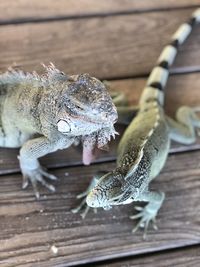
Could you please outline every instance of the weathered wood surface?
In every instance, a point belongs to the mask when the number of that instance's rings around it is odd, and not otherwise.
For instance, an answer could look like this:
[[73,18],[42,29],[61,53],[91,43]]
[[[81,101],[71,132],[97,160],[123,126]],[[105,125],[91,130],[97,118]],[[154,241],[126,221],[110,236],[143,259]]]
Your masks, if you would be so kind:
[[[25,70],[41,70],[40,62],[48,63],[50,61],[67,73],[76,73],[87,72],[99,78],[107,79],[124,77],[130,77],[147,74],[155,63],[164,45],[170,41],[170,37],[181,23],[188,19],[195,8],[188,8],[179,10],[145,13],[144,15],[140,14],[109,16],[102,18],[93,18],[70,20],[41,23],[30,23],[19,25],[10,25],[0,27],[0,70],[5,71],[8,66],[16,64]],[[200,69],[199,59],[197,56],[199,49],[199,44],[200,28],[196,26],[190,38],[180,50],[180,51],[173,69],[175,71]]]
[[[76,167],[59,169],[54,172],[59,178],[56,194],[42,192],[44,194],[40,201],[36,202],[31,189],[21,191],[21,175],[9,175],[1,178],[0,195],[0,266],[53,266],[68,266],[127,256],[153,252],[200,243],[200,219],[199,215],[200,209],[199,197],[200,179],[200,170],[199,166],[200,158],[200,151],[194,152],[186,153],[170,156],[164,169],[158,179],[152,183],[151,188],[166,192],[166,200],[160,211],[157,222],[159,231],[149,230],[148,238],[144,243],[141,230],[135,234],[130,234],[135,223],[128,218],[133,212],[133,205],[117,207],[109,211],[100,210],[97,214],[90,213],[83,221],[79,215],[74,215],[69,211],[79,203],[74,197],[86,188],[90,179],[97,170],[110,170],[114,169],[114,163],[100,164],[88,167]],[[54,244],[59,249],[56,255],[50,249]],[[66,170],[70,176],[65,177]]]
[[[116,143],[112,143],[110,152],[103,154],[96,160],[96,164],[86,168],[81,165],[81,150],[77,151],[73,148],[48,155],[40,161],[60,178],[56,183],[57,191],[54,195],[41,188],[41,201],[36,201],[30,187],[25,192],[21,188],[21,176],[16,156],[17,150],[0,149],[0,267],[17,266],[43,267],[72,266],[82,264],[93,266],[141,266],[165,266],[199,266],[199,247],[190,249],[191,246],[200,244],[200,206],[199,201],[200,175],[200,141],[190,147],[173,144],[169,158],[163,171],[151,187],[166,192],[166,200],[158,216],[159,231],[150,230],[147,241],[142,241],[142,232],[130,235],[134,223],[128,218],[133,212],[133,205],[115,208],[110,211],[99,210],[98,214],[89,213],[84,221],[79,215],[75,215],[70,212],[79,202],[74,196],[85,190],[92,176],[99,170],[112,170],[115,166],[114,160],[116,156]],[[151,69],[164,45],[169,42],[171,36],[180,24],[188,18],[199,3],[199,0],[185,1],[161,0],[125,0],[122,5],[121,0],[101,0],[58,1],[48,0],[40,1],[10,0],[0,2],[1,15],[0,20],[0,70],[4,72],[9,65],[16,65],[28,71],[36,70],[41,73],[40,61],[46,63],[50,61],[67,73],[87,72],[103,79],[110,79],[112,89],[124,91],[132,104],[136,104],[145,82],[145,78],[124,79],[128,77],[145,77]],[[178,107],[185,104],[193,106],[199,105],[200,94],[199,93],[200,77],[198,73],[171,76],[166,92],[166,112],[173,117]],[[187,42],[181,49],[171,72],[188,72],[200,69],[199,53],[200,35],[200,28],[196,28]],[[52,245],[58,248],[57,254],[53,253]]]
[[181,249],[174,251],[157,253],[153,255],[143,255],[140,257],[133,257],[129,259],[125,260],[116,260],[111,263],[99,264],[93,264],[90,266],[97,267],[142,267],[140,266],[147,267],[172,267],[176,266],[181,267],[199,267],[200,265],[200,247],[194,247],[185,249]]
[[188,0],[181,0],[177,1],[171,0],[152,0],[154,1],[144,0],[140,1],[136,0],[123,0],[123,5],[121,0],[102,0],[97,2],[96,0],[81,0],[77,1],[71,0],[61,0],[57,1],[51,0],[42,0],[44,1],[36,0],[34,2],[23,0],[10,0],[8,1],[1,1],[0,6],[1,14],[0,23],[10,22],[29,21],[37,19],[64,18],[76,18],[80,16],[98,16],[98,15],[128,12],[128,13],[135,12],[141,12],[155,10],[168,10],[178,8],[195,7],[199,5],[199,0],[191,0],[189,3]]
[[[167,114],[174,116],[176,111],[180,106],[185,105],[194,106],[198,106],[200,102],[199,91],[200,77],[200,73],[192,73],[194,74],[174,75],[170,78],[168,85],[166,89],[166,102],[165,106]],[[71,147],[71,148],[48,155],[40,161],[46,166],[53,168],[63,167],[82,164],[81,157],[81,148]],[[134,105],[138,103],[139,97],[145,84],[145,79],[130,79],[114,81],[111,81],[110,84],[111,89],[117,91],[123,91],[129,100],[130,105]],[[19,166],[17,158],[18,149],[0,149],[0,175],[8,173],[19,172]],[[95,162],[100,162],[114,160],[116,157],[116,150],[117,144],[120,140],[120,136],[116,138],[116,141],[111,143],[109,152],[100,152],[99,156]],[[200,139],[196,143],[189,146],[187,146],[175,143],[172,144],[171,153],[175,153],[177,152],[195,150],[200,148]],[[119,127],[121,133],[122,135],[124,127]]]

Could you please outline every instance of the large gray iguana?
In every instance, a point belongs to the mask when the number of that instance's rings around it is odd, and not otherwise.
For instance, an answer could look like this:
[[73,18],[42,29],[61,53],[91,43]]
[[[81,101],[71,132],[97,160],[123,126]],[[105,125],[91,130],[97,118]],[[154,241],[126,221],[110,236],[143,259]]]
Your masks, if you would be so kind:
[[[160,56],[147,81],[139,102],[139,110],[136,117],[132,121],[123,135],[118,147],[117,168],[93,181],[87,191],[79,196],[85,196],[89,193],[86,199],[87,206],[95,208],[100,207],[108,209],[115,205],[119,205],[128,204],[134,201],[143,201],[149,203],[143,208],[139,207],[135,208],[140,212],[130,218],[134,219],[140,218],[139,222],[133,230],[134,233],[139,227],[145,228],[144,235],[145,235],[150,221],[153,221],[155,229],[155,219],[165,197],[164,193],[149,191],[149,184],[160,172],[166,161],[170,145],[170,139],[185,144],[190,144],[196,141],[195,127],[200,127],[200,121],[195,112],[195,108],[183,107],[179,108],[176,114],[176,121],[166,116],[163,109],[164,95],[163,90],[166,84],[169,73],[169,68],[172,64],[176,56],[178,47],[183,43],[190,33],[195,24],[200,23],[200,9],[197,9],[192,15],[191,19],[187,22],[181,25],[172,37],[171,42],[165,47]],[[75,213],[79,210],[81,206],[74,210]],[[84,216],[88,209],[88,207],[83,214]]]
[[39,182],[54,192],[55,188],[43,178],[56,179],[54,175],[48,173],[39,163],[38,158],[56,150],[66,148],[79,142],[83,143],[83,163],[88,164],[92,161],[94,147],[102,147],[108,142],[111,136],[115,136],[115,130],[113,126],[117,119],[117,112],[112,100],[104,84],[97,79],[86,74],[69,76],[58,70],[52,64],[46,68],[46,74],[40,76],[36,73],[25,73],[21,71],[10,70],[0,76],[0,147],[21,147],[19,158],[20,165],[23,176],[23,188],[27,187],[29,180],[31,181],[36,197],[40,197],[37,187],[37,183]]

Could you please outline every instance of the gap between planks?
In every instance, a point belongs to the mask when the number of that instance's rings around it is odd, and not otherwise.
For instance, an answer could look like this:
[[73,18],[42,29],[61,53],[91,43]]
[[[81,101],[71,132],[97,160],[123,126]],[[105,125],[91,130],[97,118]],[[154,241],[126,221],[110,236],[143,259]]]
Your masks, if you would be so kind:
[[[142,230],[131,236],[130,232],[135,223],[128,218],[133,212],[133,205],[128,205],[116,207],[109,211],[99,210],[98,214],[89,213],[85,220],[81,219],[80,215],[71,214],[70,210],[80,202],[74,198],[79,193],[86,189],[90,179],[98,171],[114,169],[115,163],[107,163],[84,167],[73,167],[65,169],[58,169],[53,173],[58,176],[57,190],[56,194],[41,190],[42,197],[40,201],[36,201],[30,188],[24,191],[21,190],[21,175],[13,175],[2,177],[0,189],[0,264],[7,266],[38,266],[42,267],[67,266],[72,266],[128,256],[137,255],[197,244],[200,244],[200,220],[198,215],[200,211],[199,199],[200,175],[199,163],[200,159],[200,151],[193,152],[170,156],[162,172],[156,180],[152,182],[151,187],[155,190],[160,190],[166,192],[166,199],[159,213],[157,220],[159,231],[149,229],[148,238],[144,243],[142,239]],[[58,252],[55,256],[51,251],[52,244],[58,248]],[[64,179],[64,172],[69,171],[69,176]]]
[[[50,60],[63,71],[67,71],[68,74],[73,73],[89,73],[94,76],[103,79],[122,77],[133,77],[149,73],[156,61],[161,50],[164,46],[170,40],[171,36],[180,24],[189,18],[194,9],[190,8],[188,9],[179,10],[168,12],[154,12],[145,14],[145,16],[135,15],[120,16],[79,20],[60,21],[48,23],[37,24],[11,25],[0,28],[0,54],[0,67],[2,71],[6,70],[8,66],[15,65],[26,71],[31,71],[35,70],[41,72],[40,62],[48,63]],[[195,67],[200,70],[198,57],[199,49],[199,37],[200,28],[196,27],[190,37],[180,50],[172,70],[173,71],[178,68],[179,71],[188,67]]]
[[1,15],[0,23],[1,25],[17,23],[37,22],[41,21],[68,19],[74,19],[82,17],[90,17],[126,14],[131,13],[143,13],[147,12],[173,10],[177,9],[194,8],[200,5],[198,0],[191,0],[189,4],[187,0],[179,0],[177,3],[172,0],[165,0],[161,1],[157,0],[152,1],[146,0],[141,1],[133,0],[124,0],[122,6],[120,0],[102,0],[98,2],[93,0],[78,1],[68,0],[69,1],[61,0],[59,1],[59,5],[56,1],[48,0],[41,1],[37,0],[32,3],[25,0],[18,0],[12,1],[12,0],[8,2],[6,1],[1,1],[0,6],[0,10],[3,11]]
[[[111,260],[107,262],[103,263],[91,264],[86,265],[89,267],[173,267],[177,266],[180,267],[199,267],[200,265],[200,245],[195,245],[197,246],[189,246],[181,248],[169,250],[153,253],[135,256],[136,257],[122,258],[115,260]],[[80,266],[85,266],[84,264]]]

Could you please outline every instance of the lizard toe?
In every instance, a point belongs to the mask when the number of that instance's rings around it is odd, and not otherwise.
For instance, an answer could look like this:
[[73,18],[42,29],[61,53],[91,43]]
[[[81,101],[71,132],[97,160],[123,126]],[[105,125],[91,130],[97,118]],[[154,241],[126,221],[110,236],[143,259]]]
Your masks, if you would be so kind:
[[143,228],[144,230],[143,239],[146,239],[147,233],[149,226],[150,223],[152,223],[153,229],[156,230],[159,228],[156,225],[156,219],[157,211],[150,210],[146,207],[142,208],[143,207],[136,207],[136,210],[140,211],[139,213],[129,217],[129,218],[133,220],[137,219],[141,218],[140,219],[136,226],[133,228],[132,233],[135,233],[139,228]]

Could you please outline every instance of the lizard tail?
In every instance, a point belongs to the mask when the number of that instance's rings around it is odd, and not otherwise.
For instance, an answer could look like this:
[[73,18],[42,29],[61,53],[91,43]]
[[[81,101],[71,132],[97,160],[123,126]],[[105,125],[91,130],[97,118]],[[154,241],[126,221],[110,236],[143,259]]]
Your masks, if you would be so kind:
[[157,61],[156,65],[152,70],[150,74],[140,100],[140,106],[146,102],[154,101],[158,101],[161,106],[164,102],[164,93],[163,91],[166,85],[168,79],[169,73],[169,68],[173,63],[175,59],[179,46],[182,45],[189,35],[196,24],[200,23],[200,8],[197,8],[193,13],[190,19],[186,22],[181,25],[173,35],[169,44],[165,46],[160,55]]

